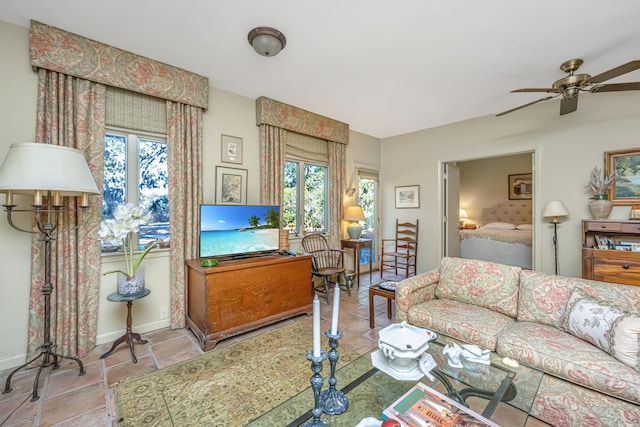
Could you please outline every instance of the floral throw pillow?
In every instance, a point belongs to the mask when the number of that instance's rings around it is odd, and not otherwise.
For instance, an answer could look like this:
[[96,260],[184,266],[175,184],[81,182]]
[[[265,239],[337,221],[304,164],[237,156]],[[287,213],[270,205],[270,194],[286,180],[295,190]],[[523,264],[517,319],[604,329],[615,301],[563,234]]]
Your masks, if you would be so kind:
[[615,321],[625,314],[623,311],[600,304],[581,290],[575,289],[570,298],[568,305],[568,313],[565,318],[564,330],[596,346],[611,355],[611,334]]
[[604,302],[590,296],[580,289],[574,289],[568,304],[567,313],[563,327],[568,332],[596,346],[632,368],[640,371],[639,359],[640,355],[640,316],[610,306],[614,304]]

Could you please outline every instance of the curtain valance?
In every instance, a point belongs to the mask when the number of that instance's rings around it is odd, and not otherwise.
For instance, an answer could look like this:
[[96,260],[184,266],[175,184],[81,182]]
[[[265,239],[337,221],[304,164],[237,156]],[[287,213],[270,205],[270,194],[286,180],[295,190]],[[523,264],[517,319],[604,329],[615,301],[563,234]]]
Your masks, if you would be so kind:
[[31,21],[30,32],[30,50],[31,66],[39,68],[43,68],[92,81],[206,109],[208,104],[209,81],[206,77],[144,57],[35,21]]
[[256,100],[256,121],[258,126],[265,124],[326,140],[347,144],[349,140],[349,125],[299,108],[264,97],[261,97]]

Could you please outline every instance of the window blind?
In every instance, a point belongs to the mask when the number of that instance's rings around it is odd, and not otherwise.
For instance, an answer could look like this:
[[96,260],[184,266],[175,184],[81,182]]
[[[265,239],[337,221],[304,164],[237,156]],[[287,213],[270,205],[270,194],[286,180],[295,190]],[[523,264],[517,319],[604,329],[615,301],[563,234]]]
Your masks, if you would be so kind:
[[105,119],[107,126],[155,133],[158,134],[166,134],[166,122],[167,116],[165,100],[147,95],[118,88],[108,86],[106,92],[106,117]]
[[310,161],[316,161],[324,163],[328,163],[328,144],[326,140],[321,139],[293,132],[287,132],[286,150],[287,156]]

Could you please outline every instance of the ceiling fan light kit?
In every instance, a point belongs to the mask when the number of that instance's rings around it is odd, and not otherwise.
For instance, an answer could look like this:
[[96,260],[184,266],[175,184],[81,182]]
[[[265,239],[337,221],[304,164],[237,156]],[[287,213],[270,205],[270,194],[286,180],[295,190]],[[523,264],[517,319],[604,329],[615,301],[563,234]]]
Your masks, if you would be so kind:
[[257,27],[248,32],[248,40],[249,42],[257,53],[263,56],[276,56],[286,45],[286,38],[283,33],[276,29],[271,27]]
[[560,111],[560,115],[564,115],[576,111],[578,103],[578,96],[580,91],[587,91],[592,93],[633,90],[640,90],[640,82],[623,83],[601,84],[606,81],[640,68],[640,60],[635,60],[611,69],[593,77],[588,74],[574,74],[583,63],[583,59],[572,59],[563,63],[559,68],[569,75],[554,82],[551,88],[528,88],[513,90],[512,93],[533,92],[540,92],[555,93],[556,95],[545,97],[495,115],[501,116],[537,103],[549,100],[562,95]]

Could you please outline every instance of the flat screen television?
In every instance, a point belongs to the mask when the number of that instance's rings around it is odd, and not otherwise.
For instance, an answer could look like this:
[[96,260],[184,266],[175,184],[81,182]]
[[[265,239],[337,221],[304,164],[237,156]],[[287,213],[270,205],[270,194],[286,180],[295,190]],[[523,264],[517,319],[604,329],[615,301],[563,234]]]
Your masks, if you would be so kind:
[[224,259],[230,259],[255,256],[271,253],[279,249],[279,221],[280,207],[272,205],[225,205],[204,204],[200,206],[199,241],[199,254],[200,258],[218,257]]

